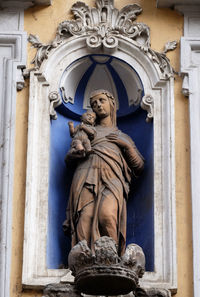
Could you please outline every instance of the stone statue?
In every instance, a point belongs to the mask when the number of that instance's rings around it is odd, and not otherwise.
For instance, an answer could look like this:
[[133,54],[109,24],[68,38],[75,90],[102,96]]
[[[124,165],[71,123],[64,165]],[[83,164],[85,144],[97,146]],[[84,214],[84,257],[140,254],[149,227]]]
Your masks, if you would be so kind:
[[73,122],[68,122],[69,127],[70,135],[73,138],[70,149],[67,155],[67,159],[74,158],[81,158],[92,152],[90,140],[93,140],[96,134],[96,132],[94,126],[96,118],[96,114],[93,112],[88,110],[88,111],[83,114],[81,118],[82,122],[78,125],[75,128]]
[[[63,225],[64,230],[66,233],[70,231],[72,238],[72,247],[82,240],[86,240],[89,248],[94,252],[94,244],[100,237],[105,236],[112,238],[116,242],[119,256],[123,255],[125,250],[126,228],[126,204],[132,175],[139,176],[143,170],[144,162],[143,158],[130,137],[119,130],[116,125],[116,101],[112,94],[105,90],[96,90],[91,94],[90,99],[91,107],[96,116],[95,127],[93,122],[85,124],[83,117],[82,118],[83,123],[74,129],[72,123],[69,124],[70,128],[70,132],[73,137],[72,143],[76,140],[76,135],[84,132],[84,142],[86,139],[87,145],[82,142],[82,153],[78,152],[72,145],[68,154],[68,158],[78,158],[78,163],[73,178],[71,186],[70,195],[67,211],[67,219]],[[89,143],[91,143],[91,150]]]

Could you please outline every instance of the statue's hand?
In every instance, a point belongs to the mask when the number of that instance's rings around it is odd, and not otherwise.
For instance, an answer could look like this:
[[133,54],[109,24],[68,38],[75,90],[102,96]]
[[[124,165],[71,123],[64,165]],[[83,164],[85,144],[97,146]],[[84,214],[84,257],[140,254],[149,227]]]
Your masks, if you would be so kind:
[[106,137],[109,141],[114,143],[118,145],[121,149],[122,148],[126,150],[128,150],[132,147],[131,146],[127,141],[122,138],[119,137],[121,136],[114,134],[116,133],[112,133],[106,136]]

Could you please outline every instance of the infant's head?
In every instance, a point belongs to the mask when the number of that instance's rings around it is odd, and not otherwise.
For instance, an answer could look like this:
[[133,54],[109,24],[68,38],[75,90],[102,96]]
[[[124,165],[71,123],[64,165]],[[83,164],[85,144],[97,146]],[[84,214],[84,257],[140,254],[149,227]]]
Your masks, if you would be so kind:
[[92,111],[88,110],[87,112],[83,113],[83,115],[81,117],[82,122],[85,124],[94,125],[95,123],[96,118],[96,114]]

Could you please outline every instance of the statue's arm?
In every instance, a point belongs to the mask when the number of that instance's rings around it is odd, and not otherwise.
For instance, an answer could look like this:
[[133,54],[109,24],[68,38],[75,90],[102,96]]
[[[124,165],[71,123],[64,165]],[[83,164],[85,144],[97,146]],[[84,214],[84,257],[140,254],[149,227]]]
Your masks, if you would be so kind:
[[124,140],[128,142],[127,143],[123,148],[124,154],[127,162],[132,171],[133,174],[137,177],[141,174],[144,168],[144,159],[142,155],[141,155],[132,139],[127,135],[122,133]]
[[79,125],[75,127],[74,128],[74,123],[72,121],[68,122],[68,123],[70,135],[71,137],[75,137],[73,136],[77,133],[79,126]]
[[133,144],[125,148],[124,149],[124,155],[125,153],[126,160],[129,166],[132,170],[133,174],[137,177],[138,176],[142,173],[144,166],[144,159],[139,152],[135,145],[136,144]]

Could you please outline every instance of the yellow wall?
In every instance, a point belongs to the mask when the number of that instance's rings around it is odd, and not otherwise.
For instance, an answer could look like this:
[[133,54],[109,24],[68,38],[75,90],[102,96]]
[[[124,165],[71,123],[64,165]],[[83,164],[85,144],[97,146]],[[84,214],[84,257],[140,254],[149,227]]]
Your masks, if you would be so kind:
[[[178,290],[177,297],[193,297],[192,277],[192,240],[190,183],[189,136],[188,100],[181,95],[181,85],[182,81],[180,77],[176,76],[175,81],[175,122],[176,152],[176,196],[177,218],[177,249],[178,271]],[[11,297],[28,296],[40,297],[42,292],[26,291],[22,291],[21,281],[22,267],[23,239],[25,194],[26,160],[28,105],[28,98],[29,94],[28,87],[28,82],[26,82],[26,86],[24,90],[18,93],[17,104],[16,127],[15,162],[14,182],[13,219],[12,256],[11,281]],[[141,5],[143,9],[143,13],[138,17],[138,21],[146,23],[151,28],[151,44],[153,49],[160,51],[165,43],[170,40],[180,40],[183,28],[183,17],[171,10],[167,9],[156,9],[156,1],[152,0],[115,0],[115,6],[120,9],[124,6],[133,3],[137,3]],[[25,31],[39,36],[42,42],[47,43],[55,37],[56,28],[60,22],[71,17],[70,8],[75,1],[67,0],[53,0],[53,5],[48,7],[32,8],[25,12]],[[179,46],[175,51],[168,53],[172,66],[179,72]],[[28,62],[32,59],[35,51],[28,46]],[[94,6],[94,1],[85,1],[89,6]]]

